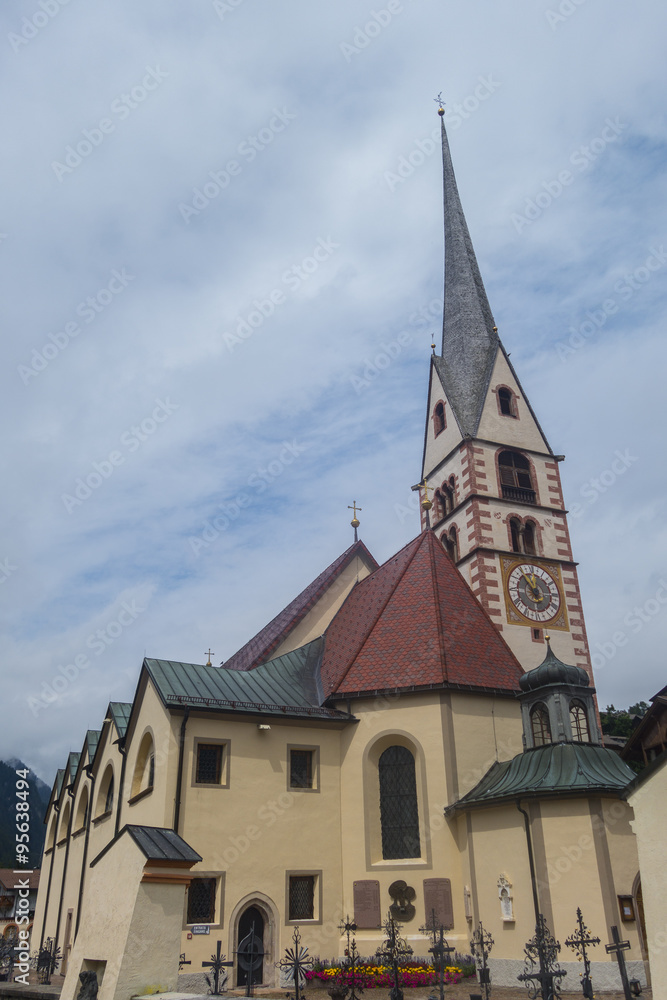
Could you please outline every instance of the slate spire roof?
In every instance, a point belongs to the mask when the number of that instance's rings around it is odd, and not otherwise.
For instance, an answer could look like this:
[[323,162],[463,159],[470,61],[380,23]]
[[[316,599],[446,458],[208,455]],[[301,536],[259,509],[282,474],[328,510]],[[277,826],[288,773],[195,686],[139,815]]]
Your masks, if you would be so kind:
[[498,336],[459,197],[443,116],[441,114],[444,202],[445,273],[442,355],[433,359],[435,366],[462,433],[475,436],[499,344]]
[[357,583],[331,622],[325,634],[325,645],[321,668],[322,689],[326,697],[343,696],[380,690],[451,686],[518,693],[523,669],[431,530],[418,536],[369,576]]

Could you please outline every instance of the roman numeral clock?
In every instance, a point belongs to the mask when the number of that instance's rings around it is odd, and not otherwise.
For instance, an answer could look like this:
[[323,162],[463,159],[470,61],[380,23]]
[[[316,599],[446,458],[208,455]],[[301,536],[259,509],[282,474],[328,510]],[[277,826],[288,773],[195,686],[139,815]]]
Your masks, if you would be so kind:
[[561,572],[558,564],[545,562],[524,556],[522,559],[502,557],[502,574],[508,623],[537,627],[542,626],[564,630],[569,630]]

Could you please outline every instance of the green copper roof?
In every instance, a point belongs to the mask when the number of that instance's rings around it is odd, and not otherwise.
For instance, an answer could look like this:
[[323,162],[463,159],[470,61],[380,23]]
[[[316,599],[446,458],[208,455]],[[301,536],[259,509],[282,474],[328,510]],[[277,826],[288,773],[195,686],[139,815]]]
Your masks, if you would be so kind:
[[132,707],[131,703],[110,702],[109,705],[109,713],[120,737],[125,736]]
[[566,664],[555,655],[547,638],[547,653],[541,664],[527,672],[520,679],[519,683],[522,691],[531,691],[550,685],[561,685],[565,684],[576,687],[586,687],[591,684],[587,673],[583,668],[575,665]]
[[70,752],[68,757],[67,772],[69,776],[69,780],[71,783],[75,779],[81,754],[80,753]]
[[58,768],[54,785],[55,797],[58,798],[62,789],[65,772],[65,769],[59,769]]
[[84,742],[84,748],[87,752],[89,765],[93,761],[99,741],[100,735],[100,731],[88,730]]
[[244,713],[279,715],[298,715],[326,719],[348,719],[347,714],[321,707],[322,698],[318,688],[318,669],[322,648],[322,639],[316,640],[247,671],[156,659],[145,659],[144,664],[165,705],[172,708],[188,706]]
[[560,796],[590,794],[608,794],[619,797],[634,774],[616,753],[597,744],[577,743],[558,743],[526,750],[509,761],[495,762],[479,783],[468,793],[448,808],[447,812],[460,810],[524,798],[542,798]]

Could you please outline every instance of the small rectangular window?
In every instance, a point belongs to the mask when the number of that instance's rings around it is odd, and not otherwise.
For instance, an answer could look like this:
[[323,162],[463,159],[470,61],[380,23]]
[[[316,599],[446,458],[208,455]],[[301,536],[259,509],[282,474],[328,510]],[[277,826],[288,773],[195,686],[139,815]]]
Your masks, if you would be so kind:
[[191,881],[188,891],[187,924],[207,924],[215,923],[215,912],[216,878],[196,878]]
[[313,762],[314,752],[311,750],[293,749],[290,752],[290,787],[297,788],[313,788]]
[[314,918],[315,875],[296,875],[289,877],[289,920],[310,920]]
[[198,743],[197,750],[196,783],[204,784],[220,784],[222,773],[222,763],[224,746],[221,744],[214,744]]

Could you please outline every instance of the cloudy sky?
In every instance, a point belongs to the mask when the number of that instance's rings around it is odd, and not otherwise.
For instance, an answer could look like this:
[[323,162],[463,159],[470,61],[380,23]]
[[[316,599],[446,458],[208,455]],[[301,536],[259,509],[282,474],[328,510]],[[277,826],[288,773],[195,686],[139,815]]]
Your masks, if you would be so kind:
[[651,696],[666,683],[667,541],[664,471],[665,284],[665,4],[655,0],[632,6],[621,0],[381,0],[374,6],[348,0],[114,1],[6,0],[0,18],[4,167],[0,240],[5,332],[1,398],[4,430],[1,567],[3,690],[0,757],[21,756],[48,782],[70,749],[80,749],[85,729],[99,727],[109,700],[131,700],[143,655],[202,662],[210,645],[217,663],[235,651],[351,542],[347,504],[361,504],[362,537],[382,562],[419,531],[410,486],[419,478],[430,338],[439,332],[443,249],[436,97],[442,91],[462,199],[499,331],[562,466],[572,531],[601,703],[622,706]]

